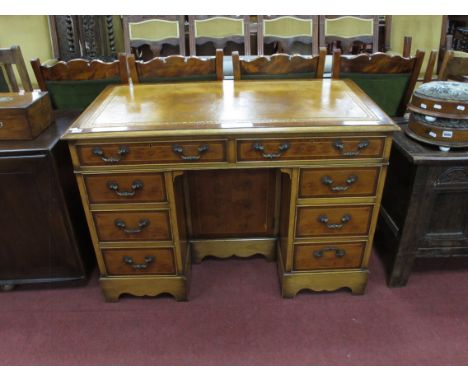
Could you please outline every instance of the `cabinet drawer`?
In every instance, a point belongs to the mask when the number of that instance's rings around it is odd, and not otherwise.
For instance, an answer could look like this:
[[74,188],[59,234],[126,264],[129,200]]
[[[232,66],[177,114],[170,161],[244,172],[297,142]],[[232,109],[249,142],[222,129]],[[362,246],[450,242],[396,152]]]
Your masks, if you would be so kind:
[[240,140],[237,143],[237,156],[239,161],[305,160],[335,158],[335,159],[358,158],[377,158],[383,156],[384,138],[320,138],[298,139],[274,139]]
[[141,241],[170,240],[171,237],[168,211],[114,211],[110,212],[97,212],[93,213],[95,223],[98,237],[100,241]]
[[313,236],[346,235],[367,235],[368,233],[373,206],[327,206],[325,207],[299,207],[298,211],[296,233],[297,237]]
[[172,248],[147,248],[143,249],[107,249],[102,251],[108,275],[129,275],[152,274],[170,274],[175,272],[173,253]]
[[375,196],[380,168],[375,167],[373,168],[342,168],[338,169],[334,168],[324,169],[305,169],[301,170],[299,195],[300,198],[325,197],[356,196]]
[[164,177],[162,173],[144,174],[134,173],[136,174],[112,174],[86,175],[84,178],[90,203],[106,203],[119,202],[123,203],[130,202],[162,202],[166,201],[166,192],[164,182]]
[[333,243],[303,244],[295,245],[294,250],[294,270],[300,271],[322,269],[349,268],[360,268],[366,244],[365,242],[353,243],[338,243]]
[[225,141],[219,140],[217,141],[183,141],[136,143],[81,145],[77,146],[78,155],[81,165],[119,165],[181,163],[226,162],[226,152]]

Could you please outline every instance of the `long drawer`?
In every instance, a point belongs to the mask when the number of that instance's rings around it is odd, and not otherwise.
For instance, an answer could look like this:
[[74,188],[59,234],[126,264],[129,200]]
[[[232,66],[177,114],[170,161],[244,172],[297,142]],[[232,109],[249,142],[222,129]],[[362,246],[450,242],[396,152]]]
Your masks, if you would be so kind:
[[293,270],[302,271],[324,269],[357,268],[361,266],[363,256],[366,245],[366,242],[344,243],[330,242],[328,243],[298,244],[294,246],[294,261]]
[[224,140],[209,140],[205,141],[179,141],[136,143],[81,145],[77,145],[78,157],[81,165],[91,166],[98,165],[125,165],[148,164],[189,163],[220,162],[226,162],[226,144]]
[[169,212],[165,210],[163,211],[116,211],[94,212],[93,215],[99,241],[158,241],[171,239],[171,233],[169,221]]
[[133,248],[129,249],[106,249],[102,251],[108,275],[130,275],[153,274],[170,274],[175,272],[174,257],[172,248]]
[[128,174],[107,174],[85,175],[84,178],[90,203],[117,203],[140,202],[165,202],[167,199],[164,181],[164,177],[162,173],[132,173]]
[[302,169],[300,177],[299,198],[331,197],[356,196],[375,196],[380,168],[378,167],[372,167],[370,168],[332,168]]
[[358,158],[379,158],[383,156],[384,138],[374,137],[353,137],[351,138],[313,138],[307,139],[303,138],[297,139],[249,139],[237,141],[237,155],[238,161],[267,161],[290,160],[335,159]]
[[332,236],[355,235],[364,236],[368,234],[373,207],[372,205],[361,205],[357,206],[351,205],[346,205],[342,206],[324,206],[316,207],[306,206],[297,208],[297,214],[296,237]]

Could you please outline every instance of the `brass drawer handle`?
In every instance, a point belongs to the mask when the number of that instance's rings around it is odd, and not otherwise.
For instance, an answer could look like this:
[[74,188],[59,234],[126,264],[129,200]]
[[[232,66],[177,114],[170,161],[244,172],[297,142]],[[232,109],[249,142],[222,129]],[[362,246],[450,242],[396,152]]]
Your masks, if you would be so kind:
[[148,225],[149,227],[150,221],[147,219],[142,219],[139,221],[138,228],[127,228],[125,223],[124,221],[120,219],[116,219],[114,223],[115,223],[115,226],[123,231],[128,234],[141,233]]
[[138,270],[147,269],[150,264],[154,262],[155,259],[154,256],[145,256],[144,259],[144,263],[140,264],[135,263],[131,256],[124,256],[123,258],[123,262],[128,265],[130,265],[133,269]]
[[331,186],[333,185],[333,181],[331,177],[327,176],[322,177],[321,181],[323,185],[329,186],[330,190],[334,192],[340,192],[347,191],[351,185],[355,183],[358,179],[358,176],[354,175],[350,175],[346,180],[346,185]]
[[139,180],[136,180],[132,182],[131,187],[132,191],[121,191],[119,190],[119,186],[117,182],[109,181],[107,182],[107,186],[109,190],[113,191],[119,196],[127,197],[131,197],[135,196],[137,190],[139,190],[143,189],[143,182]]
[[173,152],[179,155],[179,156],[182,160],[189,161],[193,161],[198,160],[200,159],[202,154],[208,151],[209,147],[209,145],[207,144],[203,144],[199,146],[197,150],[199,154],[200,155],[196,155],[190,156],[184,155],[184,149],[181,145],[174,144],[173,147]]
[[285,152],[290,148],[290,144],[287,142],[281,143],[278,147],[278,151],[274,153],[265,153],[264,151],[265,149],[263,144],[259,142],[255,142],[252,147],[255,151],[263,153],[262,154],[263,158],[270,159],[275,159],[281,157],[281,155]]
[[341,228],[347,223],[351,220],[351,215],[347,214],[345,214],[341,219],[341,223],[328,223],[329,219],[327,215],[321,215],[318,217],[318,221],[323,224],[327,226],[327,228],[332,229],[339,229]]
[[337,139],[332,142],[333,147],[340,152],[341,155],[346,156],[357,156],[361,154],[361,151],[369,147],[369,142],[366,138],[358,143],[356,151],[344,151],[344,145],[341,139]]
[[103,151],[102,148],[98,147],[93,148],[92,151],[93,154],[101,158],[101,160],[107,163],[119,163],[123,158],[123,157],[129,153],[129,150],[127,146],[123,145],[121,147],[120,145],[118,152],[117,152],[119,156],[117,157],[110,156],[110,157],[105,156]]
[[319,250],[314,251],[313,254],[316,258],[320,258],[324,256],[325,252],[335,252],[335,256],[339,258],[343,257],[346,255],[346,251],[343,249],[335,248],[331,247],[327,247]]

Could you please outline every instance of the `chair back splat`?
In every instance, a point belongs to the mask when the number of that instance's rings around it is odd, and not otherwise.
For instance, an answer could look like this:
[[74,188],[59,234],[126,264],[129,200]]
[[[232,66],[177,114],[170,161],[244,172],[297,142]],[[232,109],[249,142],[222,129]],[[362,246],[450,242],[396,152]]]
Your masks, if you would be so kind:
[[258,56],[265,55],[265,49],[270,49],[274,53],[301,54],[309,54],[317,55],[319,43],[318,37],[319,25],[319,16],[291,15],[284,16],[274,15],[259,15],[257,18],[257,46]]
[[364,52],[373,53],[377,52],[379,40],[378,25],[379,21],[378,16],[369,16],[365,15],[353,16],[349,15],[331,16],[320,16],[320,26],[319,30],[320,42],[321,47],[327,47],[328,53],[332,53],[334,49],[339,49],[346,54],[356,54]]
[[[199,15],[197,16],[188,16],[189,26],[189,47],[191,56],[204,55],[199,53],[200,45],[210,43],[217,49],[222,49],[224,52],[230,43],[242,44],[245,55],[251,55],[250,40],[250,20],[249,16],[234,15],[206,16]],[[214,53],[210,52],[211,56]]]
[[[186,56],[185,41],[185,16],[165,16],[151,15],[135,16],[123,16],[124,43],[126,54],[135,54],[138,60],[148,60],[152,58],[161,56],[164,51],[173,51],[178,45],[180,55]],[[174,52],[165,55],[175,54]]]

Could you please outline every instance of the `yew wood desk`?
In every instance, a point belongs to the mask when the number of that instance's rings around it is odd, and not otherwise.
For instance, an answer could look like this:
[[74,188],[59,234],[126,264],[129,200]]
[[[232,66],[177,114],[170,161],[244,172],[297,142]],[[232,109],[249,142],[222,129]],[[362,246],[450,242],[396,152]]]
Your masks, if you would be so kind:
[[179,300],[187,299],[191,261],[199,262],[207,255],[220,257],[262,255],[277,262],[283,297],[293,297],[299,290],[330,291],[347,286],[354,293],[363,293],[368,279],[367,267],[378,214],[392,139],[391,134],[399,128],[352,82],[333,80],[279,80],[275,81],[228,81],[108,87],[68,130],[64,137],[68,141],[101,275],[100,281],[106,300],[115,301],[123,293],[141,296],[169,293]]

